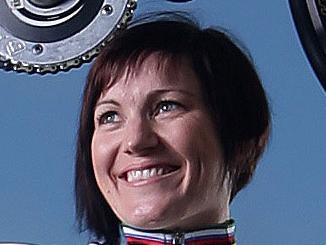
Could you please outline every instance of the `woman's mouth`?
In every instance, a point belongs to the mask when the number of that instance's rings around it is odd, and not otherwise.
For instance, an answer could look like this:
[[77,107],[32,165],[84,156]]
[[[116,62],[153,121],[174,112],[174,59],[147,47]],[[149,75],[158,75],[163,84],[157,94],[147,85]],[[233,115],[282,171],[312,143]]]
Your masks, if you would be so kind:
[[165,166],[159,166],[146,168],[140,169],[133,169],[126,172],[120,176],[120,177],[124,179],[129,183],[133,183],[146,180],[162,177],[171,173],[178,170],[180,168],[176,166],[167,165]]

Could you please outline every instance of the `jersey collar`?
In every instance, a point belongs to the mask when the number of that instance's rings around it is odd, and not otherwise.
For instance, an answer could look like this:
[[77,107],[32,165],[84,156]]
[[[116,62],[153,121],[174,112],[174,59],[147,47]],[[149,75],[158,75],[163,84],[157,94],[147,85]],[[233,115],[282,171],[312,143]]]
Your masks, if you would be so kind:
[[127,245],[235,245],[235,225],[234,220],[229,220],[224,223],[198,230],[192,230],[179,232],[175,232],[162,230],[149,230],[151,231],[136,228],[124,225],[122,225],[122,231],[126,241]]

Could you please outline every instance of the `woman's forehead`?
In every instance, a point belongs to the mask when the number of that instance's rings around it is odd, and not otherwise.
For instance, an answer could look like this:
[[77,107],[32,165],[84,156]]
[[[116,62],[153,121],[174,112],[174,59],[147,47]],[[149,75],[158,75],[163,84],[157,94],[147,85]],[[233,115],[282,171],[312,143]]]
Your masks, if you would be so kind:
[[136,61],[123,68],[116,71],[120,73],[120,75],[115,77],[114,81],[109,82],[102,93],[102,96],[117,88],[125,89],[132,88],[136,86],[140,88],[150,84],[153,88],[158,87],[183,88],[187,90],[198,90],[200,86],[197,76],[193,70],[190,62],[187,58],[180,56],[172,57],[174,56],[158,53],[153,53],[145,57],[141,57]]

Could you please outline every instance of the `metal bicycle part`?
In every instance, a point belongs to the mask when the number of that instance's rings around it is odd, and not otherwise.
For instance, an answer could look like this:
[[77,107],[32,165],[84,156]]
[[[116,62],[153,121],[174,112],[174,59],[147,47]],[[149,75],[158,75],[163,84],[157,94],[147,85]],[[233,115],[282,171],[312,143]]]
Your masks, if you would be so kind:
[[289,0],[290,7],[297,30],[302,44],[309,61],[323,88],[326,92],[326,23],[326,0]]
[[0,3],[0,68],[8,71],[13,70],[19,72],[36,73],[41,74],[52,73],[56,73],[60,71],[66,71],[74,67],[78,67],[84,63],[89,62],[98,54],[101,49],[116,31],[125,27],[131,19],[136,6],[136,0],[44,0],[2,0]]

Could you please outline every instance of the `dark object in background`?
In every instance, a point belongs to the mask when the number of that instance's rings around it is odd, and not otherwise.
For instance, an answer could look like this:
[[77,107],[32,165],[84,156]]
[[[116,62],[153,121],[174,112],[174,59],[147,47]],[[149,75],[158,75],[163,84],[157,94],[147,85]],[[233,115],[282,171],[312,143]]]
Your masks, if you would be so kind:
[[34,5],[38,7],[44,8],[48,8],[57,6],[61,4],[63,2],[67,0],[26,0],[29,2]]
[[289,0],[290,6],[295,24],[304,49],[309,60],[321,84],[326,92],[326,32],[325,28],[326,24],[326,0]]

